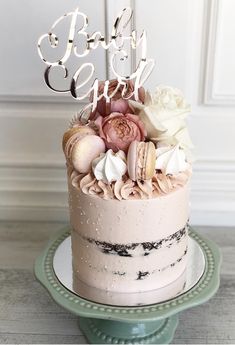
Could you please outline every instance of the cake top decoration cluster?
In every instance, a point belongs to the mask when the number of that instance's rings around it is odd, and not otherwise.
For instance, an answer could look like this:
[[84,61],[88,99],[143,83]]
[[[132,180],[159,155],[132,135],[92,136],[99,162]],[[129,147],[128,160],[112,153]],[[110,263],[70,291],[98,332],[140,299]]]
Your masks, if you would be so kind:
[[[139,35],[136,30],[131,31],[130,25],[133,13],[130,8],[123,9],[114,22],[110,39],[98,31],[88,34],[88,17],[78,9],[61,17],[55,22],[48,33],[41,36],[38,43],[38,49],[40,57],[47,66],[44,76],[47,85],[54,91],[61,93],[69,93],[77,100],[88,99],[88,104],[70,121],[70,127],[63,136],[63,149],[66,159],[69,180],[72,186],[83,193],[106,199],[115,199],[119,200],[151,198],[170,193],[184,186],[191,177],[191,152],[192,145],[187,127],[186,118],[190,111],[190,107],[180,90],[169,86],[158,85],[154,93],[145,90],[143,85],[153,70],[154,60],[147,58],[147,43],[145,30]],[[90,62],[81,63],[78,67],[74,62],[75,72],[71,72],[69,60],[87,57],[99,47],[109,51],[109,64],[115,79],[101,81],[96,78],[94,64]],[[65,48],[58,60],[45,57],[44,50],[46,41],[50,48],[61,48],[57,52],[61,51],[63,44],[56,33],[59,25],[64,23],[67,17],[69,24],[68,36],[64,44]],[[120,72],[117,61],[125,62],[128,60],[128,52],[138,50],[140,59],[129,75]],[[69,86],[62,88],[53,84],[52,77],[57,71],[61,76],[61,70]]]

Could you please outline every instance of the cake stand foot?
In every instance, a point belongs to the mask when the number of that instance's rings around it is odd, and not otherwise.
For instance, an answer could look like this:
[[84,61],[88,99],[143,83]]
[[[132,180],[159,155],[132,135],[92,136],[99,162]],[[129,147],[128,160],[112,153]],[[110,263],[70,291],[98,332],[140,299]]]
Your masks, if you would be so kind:
[[174,315],[170,317],[156,321],[144,322],[123,322],[89,318],[79,318],[79,325],[89,343],[94,344],[146,344],[144,343],[153,344],[168,344],[172,341],[178,322],[178,315]]

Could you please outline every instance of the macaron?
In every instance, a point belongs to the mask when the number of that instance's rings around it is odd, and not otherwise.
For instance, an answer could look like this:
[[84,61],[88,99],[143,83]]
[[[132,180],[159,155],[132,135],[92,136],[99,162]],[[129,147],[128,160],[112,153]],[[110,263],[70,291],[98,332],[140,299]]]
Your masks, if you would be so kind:
[[93,135],[86,135],[76,142],[72,149],[71,160],[74,167],[79,173],[87,173],[91,171],[91,167],[92,161],[100,155],[100,154],[105,152],[105,144],[103,140],[99,136]]
[[133,181],[140,180],[146,180],[150,179],[154,176],[155,172],[156,152],[155,145],[151,142],[143,142],[133,141],[130,145],[128,150],[127,161],[128,172],[129,176]]
[[95,130],[88,126],[79,126],[71,128],[65,132],[63,137],[62,144],[63,150],[67,159],[70,159],[72,149],[76,142],[77,142],[83,137],[87,135],[96,135]]

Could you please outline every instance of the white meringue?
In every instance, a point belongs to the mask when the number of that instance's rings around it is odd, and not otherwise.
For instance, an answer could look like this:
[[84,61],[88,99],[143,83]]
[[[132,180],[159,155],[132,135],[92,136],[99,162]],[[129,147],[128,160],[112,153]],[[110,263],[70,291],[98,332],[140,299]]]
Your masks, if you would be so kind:
[[162,171],[165,175],[172,175],[177,174],[184,171],[188,169],[189,165],[186,161],[186,157],[184,151],[178,146],[180,145],[177,145],[173,147],[160,147],[156,149],[156,154],[157,156],[155,168]]
[[114,153],[111,149],[106,152],[107,153],[101,153],[99,157],[93,160],[92,165],[92,169],[95,176],[97,180],[101,180],[106,183],[111,183],[112,181],[116,181],[121,180],[123,175],[125,174],[127,170],[126,157],[125,153],[121,150],[116,153]]

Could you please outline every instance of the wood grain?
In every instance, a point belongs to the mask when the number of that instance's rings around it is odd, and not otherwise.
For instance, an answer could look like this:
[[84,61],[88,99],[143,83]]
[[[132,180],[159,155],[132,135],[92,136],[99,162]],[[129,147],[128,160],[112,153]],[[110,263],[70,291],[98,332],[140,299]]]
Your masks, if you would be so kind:
[[[67,312],[55,303],[44,288],[36,280],[33,273],[33,262],[52,235],[65,225],[61,223],[0,223],[0,343],[23,343],[27,344],[40,343],[54,344],[87,343],[77,325],[77,317]],[[201,233],[219,244],[223,255],[223,260],[220,289],[214,298],[205,304],[186,311],[180,314],[180,322],[173,343],[190,344],[200,343],[235,344],[235,318],[234,314],[235,306],[235,276],[234,271],[235,253],[234,249],[235,243],[235,229],[229,228],[200,228],[196,229]]]

